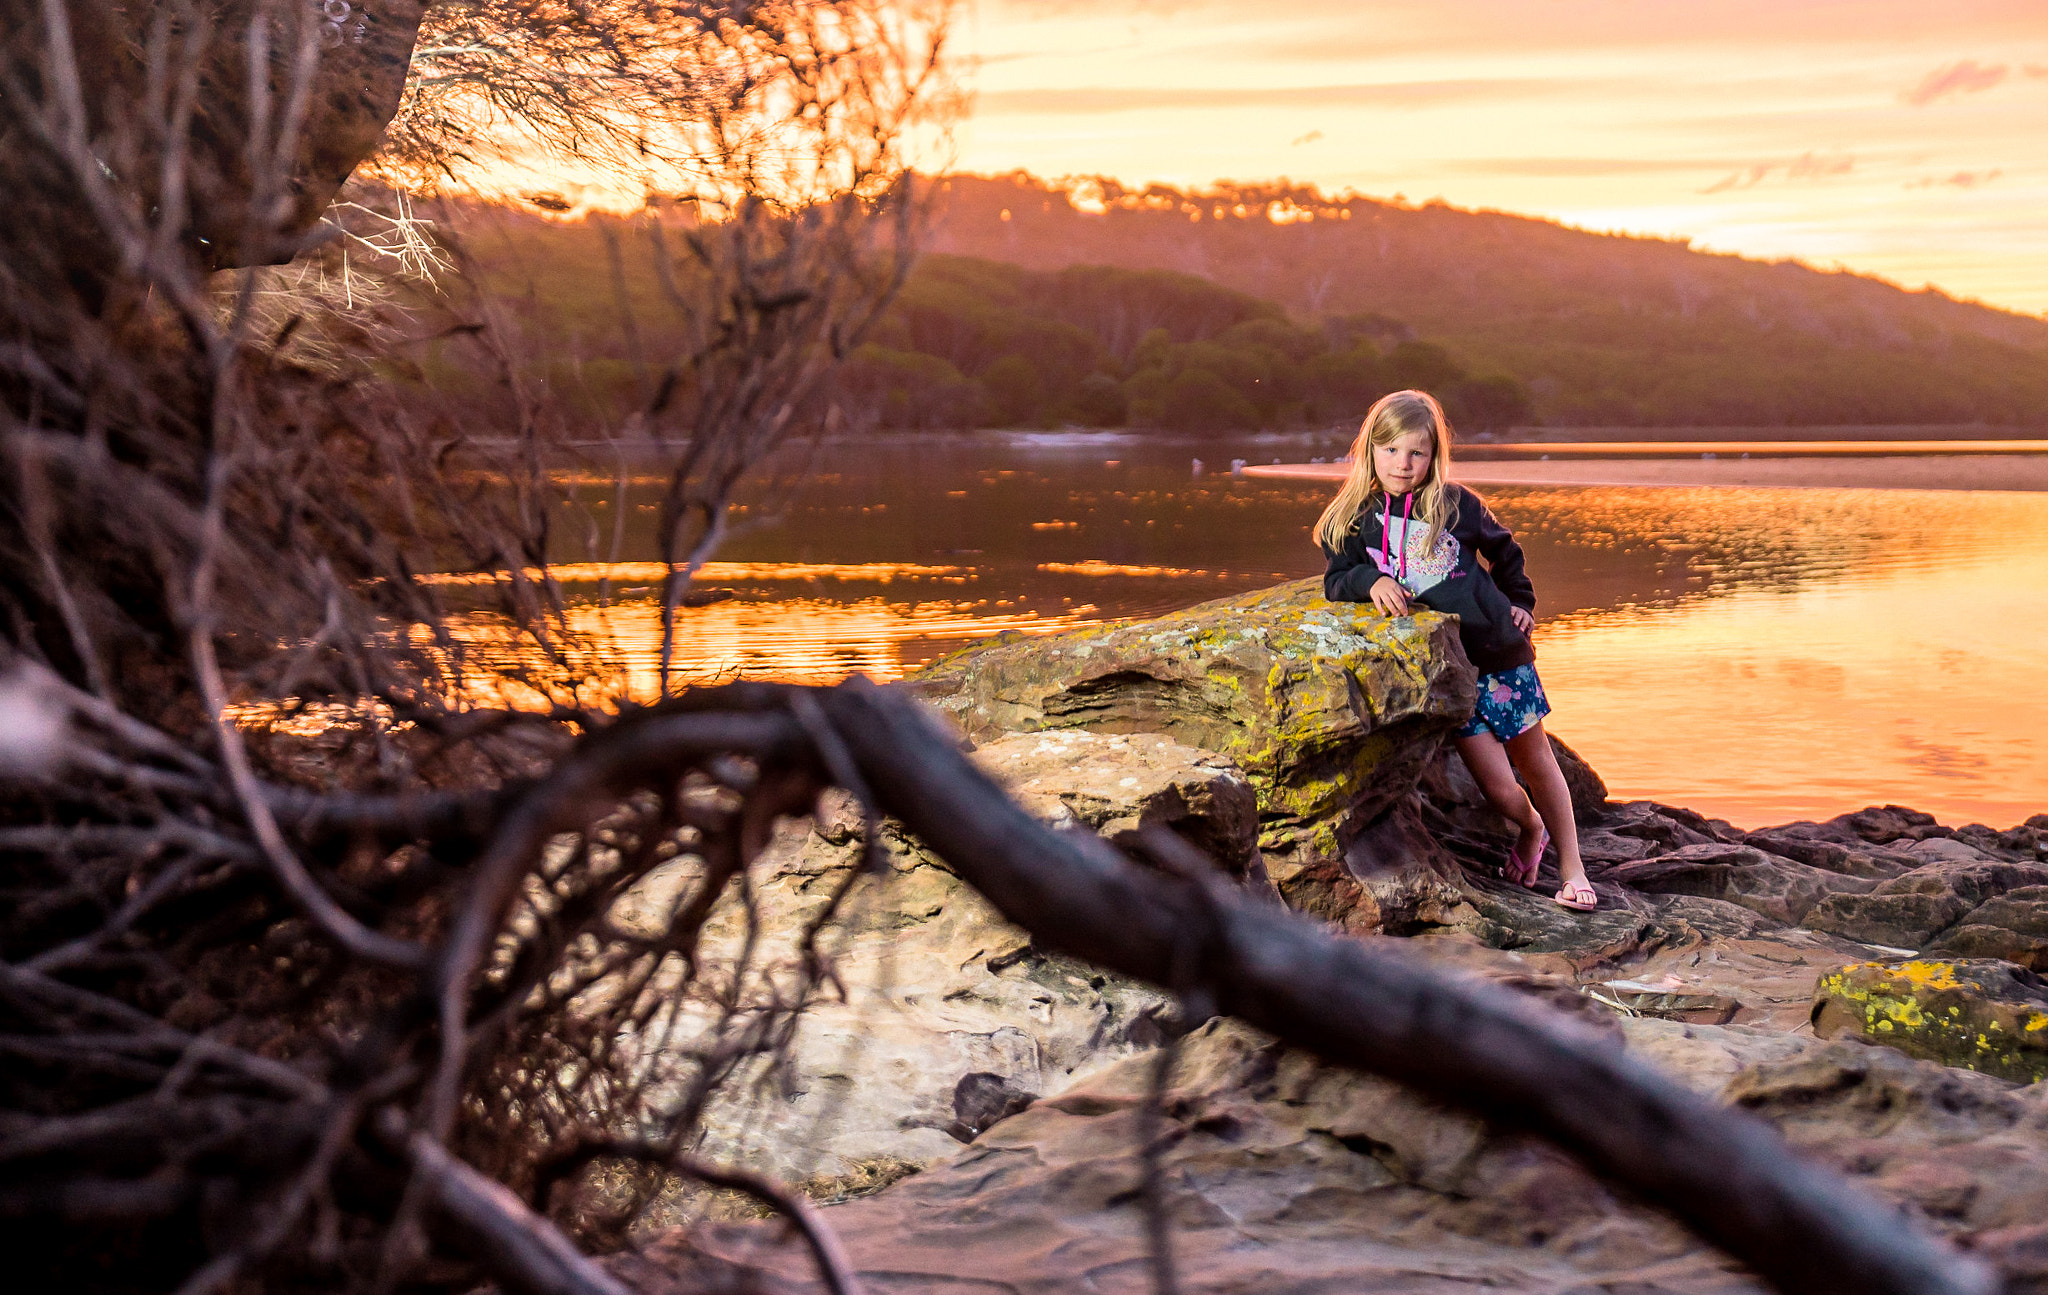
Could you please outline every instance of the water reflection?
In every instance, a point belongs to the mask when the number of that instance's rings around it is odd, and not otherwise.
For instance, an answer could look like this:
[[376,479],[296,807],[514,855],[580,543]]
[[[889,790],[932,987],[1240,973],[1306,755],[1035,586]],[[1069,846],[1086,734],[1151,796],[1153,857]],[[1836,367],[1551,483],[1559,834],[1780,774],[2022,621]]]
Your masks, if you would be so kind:
[[[1544,620],[1538,646],[1560,733],[1586,753],[1621,795],[1650,795],[1755,825],[1891,801],[2005,826],[2048,808],[2048,680],[2048,494],[1820,489],[1496,487],[1485,494],[1526,546]],[[690,678],[753,677],[829,682],[855,670],[888,680],[974,637],[1163,612],[1322,570],[1306,532],[1333,489],[1328,483],[1193,473],[1193,462],[1341,454],[1342,439],[1200,443],[1068,436],[927,438],[824,451],[807,485],[790,500],[749,499],[748,525],[703,577],[734,592],[732,601],[685,611],[678,665]],[[569,585],[577,627],[593,635],[629,692],[651,693],[660,648],[653,591],[601,606],[588,583]],[[655,587],[652,485],[625,492],[626,566],[571,568],[577,580]],[[607,486],[579,493],[564,533],[610,535],[618,494]],[[565,546],[557,559],[590,564],[593,555]]]
[[[680,611],[671,669],[680,681],[702,684],[745,678],[831,684],[858,672],[878,681],[893,681],[918,665],[966,642],[1009,631],[1043,632],[1094,623],[1094,606],[1004,611],[989,602],[928,601],[902,602],[873,595],[853,602],[796,599],[732,601]],[[644,701],[658,697],[662,637],[659,602],[644,597],[607,606],[587,603],[570,607],[567,627],[578,642],[563,651],[569,663],[553,669],[538,668],[530,650],[515,645],[498,618],[478,615],[464,619],[457,627],[486,675],[470,688],[474,695],[493,704],[531,705],[542,699],[627,697]]]

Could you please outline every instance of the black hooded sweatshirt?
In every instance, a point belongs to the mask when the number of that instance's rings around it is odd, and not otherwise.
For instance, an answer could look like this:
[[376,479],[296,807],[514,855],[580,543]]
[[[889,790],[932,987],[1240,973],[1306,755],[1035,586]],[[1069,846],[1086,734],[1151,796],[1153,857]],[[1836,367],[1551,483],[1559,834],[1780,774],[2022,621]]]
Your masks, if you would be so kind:
[[1416,495],[1376,495],[1354,521],[1340,552],[1326,551],[1325,597],[1332,601],[1370,601],[1372,587],[1383,576],[1392,576],[1408,590],[1413,603],[1460,618],[1460,638],[1468,658],[1481,674],[1495,673],[1535,661],[1534,645],[1510,618],[1511,605],[1534,613],[1535,593],[1525,572],[1523,549],[1474,492],[1452,483],[1453,518],[1430,552],[1427,525],[1414,511]]

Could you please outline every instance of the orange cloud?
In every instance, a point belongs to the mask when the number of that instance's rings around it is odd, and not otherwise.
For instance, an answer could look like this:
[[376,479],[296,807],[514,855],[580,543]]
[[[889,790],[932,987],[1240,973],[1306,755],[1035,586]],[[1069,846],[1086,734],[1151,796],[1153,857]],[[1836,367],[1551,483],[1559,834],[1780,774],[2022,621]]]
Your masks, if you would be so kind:
[[2001,167],[1978,171],[1958,171],[1944,177],[1927,177],[1908,183],[1905,187],[1909,189],[1921,189],[1937,187],[1953,187],[1961,189],[1971,189],[1990,182],[2000,177],[2003,173]]
[[[1932,71],[1914,89],[1901,93],[1902,101],[1914,106],[1926,106],[1942,98],[1982,92],[1996,86],[2006,78],[2009,69],[2003,64],[1985,65],[1967,59]],[[2029,75],[2033,75],[2033,68],[2028,68]]]
[[1794,179],[1815,179],[1847,174],[1854,169],[1854,158],[1849,156],[1824,158],[1809,150],[1787,167],[1787,177]]

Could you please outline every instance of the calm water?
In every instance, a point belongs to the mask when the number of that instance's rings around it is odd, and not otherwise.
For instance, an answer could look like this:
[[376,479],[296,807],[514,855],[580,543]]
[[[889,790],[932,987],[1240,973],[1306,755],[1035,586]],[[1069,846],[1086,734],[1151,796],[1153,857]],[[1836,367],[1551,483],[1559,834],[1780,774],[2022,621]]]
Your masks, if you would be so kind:
[[[1784,489],[1492,487],[1485,495],[1523,542],[1540,597],[1539,662],[1557,711],[1550,725],[1601,771],[1618,797],[1652,796],[1754,826],[1890,801],[2004,827],[2048,808],[2048,493]],[[827,448],[795,493],[756,497],[705,583],[735,590],[734,600],[686,612],[682,665],[695,676],[832,681],[856,670],[887,680],[983,635],[1154,614],[1322,570],[1306,532],[1330,492],[1328,484],[1229,476],[1228,460],[1294,461],[1342,452],[1338,441],[1240,438],[1210,444],[1105,435],[981,436]],[[650,689],[658,650],[652,569],[613,567],[615,603],[602,607],[584,582],[577,617],[635,689]],[[609,487],[580,489],[569,561],[609,556],[616,504]],[[653,483],[628,491],[621,558],[652,557]]]

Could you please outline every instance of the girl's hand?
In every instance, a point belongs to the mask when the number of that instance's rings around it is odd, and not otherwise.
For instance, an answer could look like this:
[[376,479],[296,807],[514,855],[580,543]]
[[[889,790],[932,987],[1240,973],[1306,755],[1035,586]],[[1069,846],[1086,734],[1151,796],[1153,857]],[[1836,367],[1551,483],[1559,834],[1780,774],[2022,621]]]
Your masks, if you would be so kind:
[[1526,635],[1532,632],[1535,624],[1535,619],[1532,613],[1518,605],[1512,605],[1510,611],[1510,618],[1515,627]]
[[1375,607],[1387,616],[1399,616],[1409,614],[1409,600],[1405,588],[1393,577],[1383,576],[1371,588],[1370,597]]

